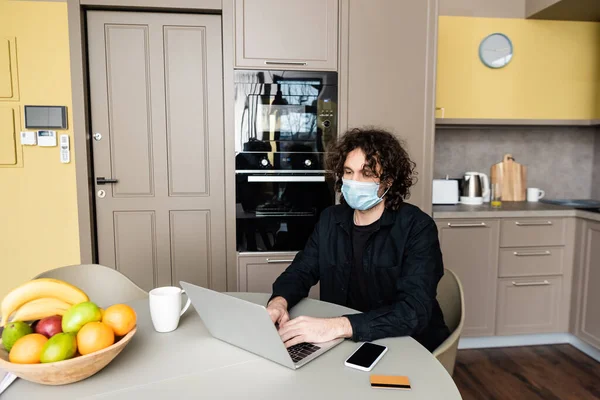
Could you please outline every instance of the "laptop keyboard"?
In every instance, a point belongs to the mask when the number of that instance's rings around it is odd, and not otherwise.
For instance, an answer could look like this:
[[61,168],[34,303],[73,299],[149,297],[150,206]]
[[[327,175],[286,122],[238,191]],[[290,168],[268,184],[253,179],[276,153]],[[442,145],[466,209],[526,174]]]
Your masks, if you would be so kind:
[[292,358],[293,362],[296,363],[302,360],[315,352],[320,349],[320,347],[309,343],[304,342],[290,347],[288,348],[288,352]]

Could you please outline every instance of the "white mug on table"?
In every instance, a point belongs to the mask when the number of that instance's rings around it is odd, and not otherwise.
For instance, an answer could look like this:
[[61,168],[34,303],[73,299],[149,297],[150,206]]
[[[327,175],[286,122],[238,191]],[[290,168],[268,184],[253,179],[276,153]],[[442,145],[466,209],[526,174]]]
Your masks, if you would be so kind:
[[152,322],[154,327],[157,332],[165,333],[175,330],[178,326],[180,318],[187,310],[191,302],[189,298],[182,310],[181,306],[181,298],[185,291],[178,287],[169,286],[152,289],[149,293],[149,303]]
[[527,191],[527,201],[530,202],[537,202],[545,196],[545,191],[542,190],[538,188],[528,188]]

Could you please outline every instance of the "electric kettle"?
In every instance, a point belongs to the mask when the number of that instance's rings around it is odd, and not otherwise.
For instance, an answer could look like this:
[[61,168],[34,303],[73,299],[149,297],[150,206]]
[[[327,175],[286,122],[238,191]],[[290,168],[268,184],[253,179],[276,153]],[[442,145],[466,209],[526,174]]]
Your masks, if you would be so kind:
[[477,205],[483,204],[484,198],[489,198],[490,192],[490,184],[488,176],[486,174],[477,172],[466,172],[461,180],[460,189],[460,204]]

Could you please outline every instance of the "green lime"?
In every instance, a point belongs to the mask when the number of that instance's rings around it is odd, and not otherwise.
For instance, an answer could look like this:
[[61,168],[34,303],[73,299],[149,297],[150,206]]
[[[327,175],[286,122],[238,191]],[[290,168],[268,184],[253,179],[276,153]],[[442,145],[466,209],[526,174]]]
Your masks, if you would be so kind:
[[5,349],[10,352],[11,348],[17,340],[26,335],[33,333],[32,328],[26,323],[22,321],[16,321],[7,324],[4,328],[2,332],[2,342]]

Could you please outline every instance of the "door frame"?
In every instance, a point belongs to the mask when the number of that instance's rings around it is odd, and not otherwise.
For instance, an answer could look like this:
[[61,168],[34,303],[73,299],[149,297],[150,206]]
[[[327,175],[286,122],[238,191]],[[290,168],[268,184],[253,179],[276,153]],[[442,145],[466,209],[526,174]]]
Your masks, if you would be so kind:
[[73,132],[74,140],[78,216],[80,263],[85,264],[98,263],[95,215],[95,200],[92,159],[88,83],[86,20],[86,14],[89,10],[171,12],[205,14],[220,14],[222,18],[223,108],[224,121],[225,201],[225,210],[227,291],[238,291],[237,274],[237,260],[235,230],[235,186],[235,156],[234,137],[226,133],[234,131],[234,89],[233,78],[234,56],[234,0],[170,0],[169,6],[165,7],[162,0],[67,0],[71,77]]

